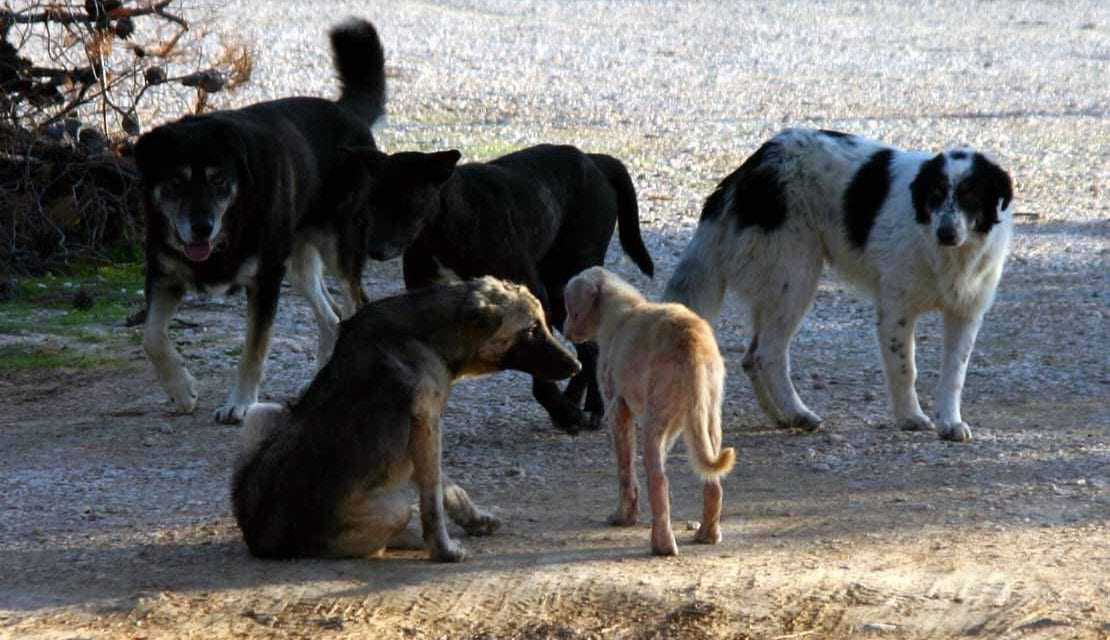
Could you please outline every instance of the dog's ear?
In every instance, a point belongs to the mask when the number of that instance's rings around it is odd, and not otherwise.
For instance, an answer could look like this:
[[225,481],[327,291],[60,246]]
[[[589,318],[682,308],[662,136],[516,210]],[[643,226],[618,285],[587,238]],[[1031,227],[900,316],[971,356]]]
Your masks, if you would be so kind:
[[485,340],[491,336],[501,327],[503,320],[503,315],[500,311],[498,306],[491,304],[479,291],[471,289],[467,295],[461,310],[461,323],[465,331],[478,341]]
[[946,160],[944,154],[939,154],[920,166],[917,175],[910,186],[916,222],[920,224],[929,224],[932,218],[932,212],[942,204],[947,196],[949,186],[945,166]]
[[135,144],[133,154],[136,165],[142,175],[146,178],[157,162],[159,151],[164,155],[173,136],[172,130],[162,127],[158,127],[142,135]]
[[349,168],[358,168],[366,171],[373,175],[379,175],[389,161],[389,156],[373,146],[343,146],[338,149],[340,165]]
[[239,177],[240,186],[239,193],[243,193],[253,185],[253,178],[251,157],[255,148],[248,141],[238,127],[231,123],[225,123],[222,128],[229,146],[234,154]]
[[435,152],[425,155],[425,174],[429,180],[437,184],[441,184],[447,181],[452,175],[457,164],[461,157],[461,153],[456,150],[449,150],[447,151]]
[[977,184],[976,189],[982,199],[982,209],[979,227],[981,231],[988,231],[992,225],[999,222],[999,211],[1007,209],[1011,204],[1013,196],[1012,180],[1007,172],[981,154],[976,153],[974,157],[972,173]]

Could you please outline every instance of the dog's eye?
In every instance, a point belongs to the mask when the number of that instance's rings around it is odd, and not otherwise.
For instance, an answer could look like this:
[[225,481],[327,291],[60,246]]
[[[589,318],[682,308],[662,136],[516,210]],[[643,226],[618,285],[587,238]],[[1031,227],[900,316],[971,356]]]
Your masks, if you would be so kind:
[[216,173],[209,176],[209,181],[211,185],[217,188],[225,188],[228,183],[226,176],[220,173]]

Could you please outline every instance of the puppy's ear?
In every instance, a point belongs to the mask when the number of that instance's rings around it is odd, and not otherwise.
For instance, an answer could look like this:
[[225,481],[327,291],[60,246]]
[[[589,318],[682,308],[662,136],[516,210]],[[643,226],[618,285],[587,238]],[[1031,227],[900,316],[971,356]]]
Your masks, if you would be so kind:
[[426,154],[425,173],[429,180],[437,184],[441,184],[447,181],[453,173],[458,162],[461,157],[461,153],[457,149]]

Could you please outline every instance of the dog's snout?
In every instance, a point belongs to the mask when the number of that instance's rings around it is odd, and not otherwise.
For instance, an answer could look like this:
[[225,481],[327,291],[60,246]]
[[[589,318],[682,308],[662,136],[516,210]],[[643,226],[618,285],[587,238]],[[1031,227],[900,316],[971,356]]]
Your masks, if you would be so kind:
[[937,239],[940,244],[946,246],[954,246],[957,242],[958,236],[955,227],[949,226],[942,226],[937,229]]
[[203,220],[201,221],[194,221],[191,225],[191,230],[194,241],[204,241],[209,239],[212,233],[214,226],[210,220]]

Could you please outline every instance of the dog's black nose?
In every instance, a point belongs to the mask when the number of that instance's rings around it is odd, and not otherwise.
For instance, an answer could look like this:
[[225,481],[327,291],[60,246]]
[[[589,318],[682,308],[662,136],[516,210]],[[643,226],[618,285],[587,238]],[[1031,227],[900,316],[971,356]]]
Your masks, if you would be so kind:
[[937,237],[939,244],[947,246],[955,246],[957,239],[957,234],[955,228],[949,227],[940,227],[937,231]]
[[209,239],[213,229],[213,224],[209,221],[203,221],[199,222],[195,222],[191,225],[191,229],[194,241],[205,241]]

